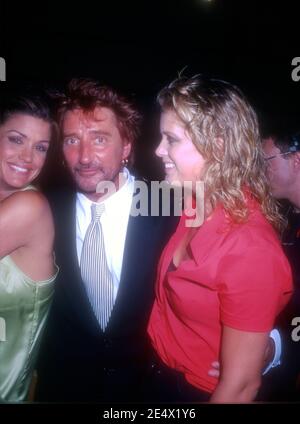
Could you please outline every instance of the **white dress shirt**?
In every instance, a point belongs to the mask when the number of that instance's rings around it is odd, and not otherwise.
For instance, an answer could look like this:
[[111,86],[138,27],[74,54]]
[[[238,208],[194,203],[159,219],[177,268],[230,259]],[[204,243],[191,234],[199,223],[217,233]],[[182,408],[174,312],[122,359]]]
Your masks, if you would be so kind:
[[[125,167],[123,172],[126,180],[122,187],[103,201],[105,208],[100,220],[104,238],[105,249],[108,266],[113,278],[114,290],[114,301],[116,298],[120,282],[125,242],[129,217],[134,189],[134,178]],[[94,203],[81,193],[77,193],[76,206],[76,243],[78,262],[80,266],[81,253],[84,239],[87,229],[91,221],[91,205]]]
[[279,331],[275,328],[270,332],[269,336],[273,339],[274,343],[275,353],[274,351],[274,356],[272,360],[266,367],[263,372],[263,376],[264,375],[269,372],[270,369],[279,366],[281,363],[281,358],[282,344],[281,337]]

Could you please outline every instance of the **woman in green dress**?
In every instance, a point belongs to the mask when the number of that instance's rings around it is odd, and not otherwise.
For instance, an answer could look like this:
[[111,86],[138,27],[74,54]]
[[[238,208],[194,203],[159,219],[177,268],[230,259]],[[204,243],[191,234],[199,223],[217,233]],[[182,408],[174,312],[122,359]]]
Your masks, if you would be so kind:
[[0,401],[22,401],[27,399],[29,388],[39,344],[49,309],[53,292],[53,286],[57,271],[53,256],[53,248],[54,230],[50,208],[44,196],[30,184],[41,172],[53,134],[54,124],[48,106],[42,96],[1,93],[0,102]]

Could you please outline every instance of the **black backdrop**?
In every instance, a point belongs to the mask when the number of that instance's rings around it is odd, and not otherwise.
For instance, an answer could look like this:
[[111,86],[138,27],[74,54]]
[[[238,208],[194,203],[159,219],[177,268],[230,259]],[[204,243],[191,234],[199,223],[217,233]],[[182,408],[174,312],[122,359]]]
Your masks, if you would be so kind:
[[[36,1],[30,0],[20,3],[15,0],[6,1],[0,0],[0,56],[5,58],[7,66],[7,81],[29,82],[49,87],[61,87],[71,77],[94,77],[105,83],[115,86],[125,94],[133,96],[141,109],[147,117],[151,116],[155,95],[162,86],[173,78],[185,67],[185,74],[204,73],[228,80],[239,85],[248,96],[258,112],[263,130],[275,127],[294,131],[300,128],[299,115],[300,83],[292,80],[292,58],[300,56],[299,20],[297,10],[297,0],[280,2],[261,0],[198,0],[106,1]],[[153,153],[156,140],[153,121],[146,120],[145,131],[137,147],[136,164],[138,171],[152,178],[160,177],[160,170]],[[50,185],[58,183],[61,177],[60,160],[56,157],[44,183]]]
[[[119,89],[135,98],[145,115],[149,116],[157,91],[185,67],[188,74],[205,72],[238,84],[250,98],[257,110],[263,127],[281,127],[293,130],[300,128],[299,112],[300,82],[291,81],[292,59],[300,56],[298,0],[273,1],[261,0],[142,0],[138,2],[131,0],[97,0],[93,2],[89,0],[66,1],[60,0],[34,1],[0,0],[0,56],[5,58],[7,66],[7,81],[30,82],[47,86],[62,86],[71,77],[94,77]],[[76,422],[98,422],[103,412],[99,406],[70,405],[70,408],[51,408],[46,405],[24,405],[22,416],[30,417],[31,423],[46,419],[60,419],[65,411]],[[273,410],[275,416],[282,413],[284,418],[291,412],[290,405],[279,404],[270,409],[271,405],[260,406],[255,409],[248,407],[221,408],[197,409],[197,418],[212,419],[213,413],[223,420],[227,411],[232,422],[236,416],[239,422],[248,416],[252,420],[258,418],[267,420]],[[154,179],[161,174],[152,151],[156,142],[151,120],[137,149],[137,169]],[[60,158],[54,157],[44,179],[44,186],[59,184],[64,173],[60,166]],[[10,421],[16,411],[20,418],[20,411],[14,405],[6,409]],[[5,421],[5,409],[1,409],[1,416]]]

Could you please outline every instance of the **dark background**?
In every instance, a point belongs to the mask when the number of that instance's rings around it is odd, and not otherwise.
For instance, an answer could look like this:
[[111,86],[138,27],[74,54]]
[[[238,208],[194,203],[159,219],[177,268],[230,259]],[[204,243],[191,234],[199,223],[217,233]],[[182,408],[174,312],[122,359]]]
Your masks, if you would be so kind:
[[[185,74],[204,73],[236,83],[246,94],[258,112],[263,131],[280,129],[292,131],[300,129],[299,112],[300,82],[294,82],[291,77],[293,57],[300,56],[299,18],[297,0],[280,2],[261,0],[207,0],[113,1],[49,1],[27,1],[23,3],[2,0],[0,4],[0,55],[7,60],[7,81],[29,82],[50,87],[62,87],[71,77],[93,77],[117,88],[126,95],[132,96],[146,116],[150,116],[156,93],[180,71],[185,68]],[[146,120],[145,131],[137,149],[136,167],[142,173],[155,179],[160,172],[153,151],[156,141],[152,121]],[[48,185],[56,184],[61,171],[57,159],[55,172],[48,175]]]

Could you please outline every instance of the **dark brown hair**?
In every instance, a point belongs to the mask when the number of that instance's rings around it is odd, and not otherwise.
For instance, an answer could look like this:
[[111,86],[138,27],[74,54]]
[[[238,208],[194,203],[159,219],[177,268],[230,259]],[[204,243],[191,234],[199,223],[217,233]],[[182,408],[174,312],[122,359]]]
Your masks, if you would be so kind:
[[68,84],[65,93],[57,95],[57,104],[58,122],[60,124],[66,112],[75,109],[81,109],[86,112],[91,112],[97,107],[106,107],[112,110],[115,114],[117,118],[119,131],[123,137],[127,139],[128,142],[134,143],[137,139],[140,133],[141,115],[130,101],[118,93],[112,88],[101,84],[95,80],[89,79],[76,79],[71,80]]

